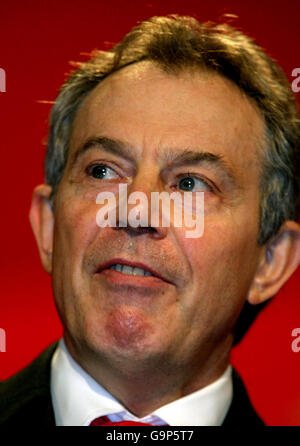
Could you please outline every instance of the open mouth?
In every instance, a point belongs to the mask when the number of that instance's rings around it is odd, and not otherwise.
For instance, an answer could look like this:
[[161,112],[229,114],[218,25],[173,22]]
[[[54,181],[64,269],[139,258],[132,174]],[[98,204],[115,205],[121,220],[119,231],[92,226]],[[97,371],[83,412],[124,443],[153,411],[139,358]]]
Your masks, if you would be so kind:
[[131,266],[118,263],[113,265],[108,269],[113,270],[115,270],[123,274],[131,275],[136,276],[152,276],[154,275],[150,272],[146,270],[136,267],[131,267]]
[[150,278],[155,279],[159,279],[164,282],[171,283],[171,282],[147,265],[139,262],[133,262],[129,260],[125,259],[115,258],[101,265],[97,270],[97,274],[105,273],[105,275],[111,274],[112,277],[130,276],[135,280],[144,278],[150,282]]

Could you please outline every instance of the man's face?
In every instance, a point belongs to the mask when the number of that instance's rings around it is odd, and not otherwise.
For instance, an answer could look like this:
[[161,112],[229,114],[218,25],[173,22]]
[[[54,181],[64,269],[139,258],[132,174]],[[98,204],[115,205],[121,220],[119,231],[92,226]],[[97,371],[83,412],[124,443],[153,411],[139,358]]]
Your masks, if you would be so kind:
[[[229,81],[212,73],[186,72],[177,76],[164,73],[149,62],[143,62],[124,69],[107,78],[93,90],[78,111],[73,127],[68,162],[57,194],[54,212],[53,284],[56,303],[64,324],[67,344],[77,360],[91,354],[105,362],[138,365],[151,363],[201,367],[209,362],[215,363],[229,351],[232,327],[246,298],[259,262],[261,251],[257,244],[259,215],[260,144],[263,139],[263,121],[250,101]],[[188,193],[204,192],[204,232],[201,238],[186,238],[186,227],[159,227],[147,229],[99,227],[95,221],[99,208],[96,199],[99,192],[108,191],[118,194],[119,183],[127,183],[127,192],[141,191],[150,199],[151,191],[184,192],[185,177],[194,178]],[[150,269],[160,276],[134,276],[109,269],[109,265],[127,261]],[[182,155],[186,151],[210,154],[201,161],[188,162]],[[105,147],[94,141],[105,137]]]

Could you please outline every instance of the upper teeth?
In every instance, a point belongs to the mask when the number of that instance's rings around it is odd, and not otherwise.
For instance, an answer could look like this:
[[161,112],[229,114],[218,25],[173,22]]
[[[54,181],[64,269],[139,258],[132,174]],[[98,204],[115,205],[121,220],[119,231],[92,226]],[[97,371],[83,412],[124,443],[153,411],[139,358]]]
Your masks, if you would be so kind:
[[143,275],[147,276],[151,276],[152,274],[149,272],[139,268],[121,264],[115,264],[117,265],[112,265],[109,269],[115,270],[124,274],[127,274],[137,276],[143,276]]

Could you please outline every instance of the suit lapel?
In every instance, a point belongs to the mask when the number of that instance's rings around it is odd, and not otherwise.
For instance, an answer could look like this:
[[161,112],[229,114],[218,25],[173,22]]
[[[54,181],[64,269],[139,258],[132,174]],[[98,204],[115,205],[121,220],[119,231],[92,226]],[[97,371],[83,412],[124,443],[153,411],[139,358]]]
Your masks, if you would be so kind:
[[51,398],[50,385],[50,368],[52,356],[57,346],[57,342],[50,346],[35,360],[27,367],[0,385],[0,425],[13,426],[29,426],[33,425],[46,427],[55,426],[55,421]]
[[223,426],[227,427],[240,425],[263,426],[264,424],[253,408],[246,390],[244,385],[242,381],[237,372],[233,368],[232,380],[233,378],[233,399],[228,412],[226,416],[222,425]]

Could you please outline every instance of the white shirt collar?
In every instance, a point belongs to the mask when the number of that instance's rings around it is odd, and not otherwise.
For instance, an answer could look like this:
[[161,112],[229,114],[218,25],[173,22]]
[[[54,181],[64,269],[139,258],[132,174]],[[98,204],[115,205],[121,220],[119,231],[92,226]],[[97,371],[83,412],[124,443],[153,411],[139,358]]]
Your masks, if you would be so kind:
[[[118,401],[79,366],[70,355],[62,338],[52,358],[51,367],[51,393],[55,416],[57,426],[88,426],[93,419],[105,415],[127,411],[122,404]],[[231,402],[233,393],[232,387],[231,366],[229,365],[221,377],[208,386],[159,408],[153,414],[163,419],[171,426],[214,426],[221,425],[225,417]],[[143,421],[147,418],[139,419],[129,413],[131,419]]]

